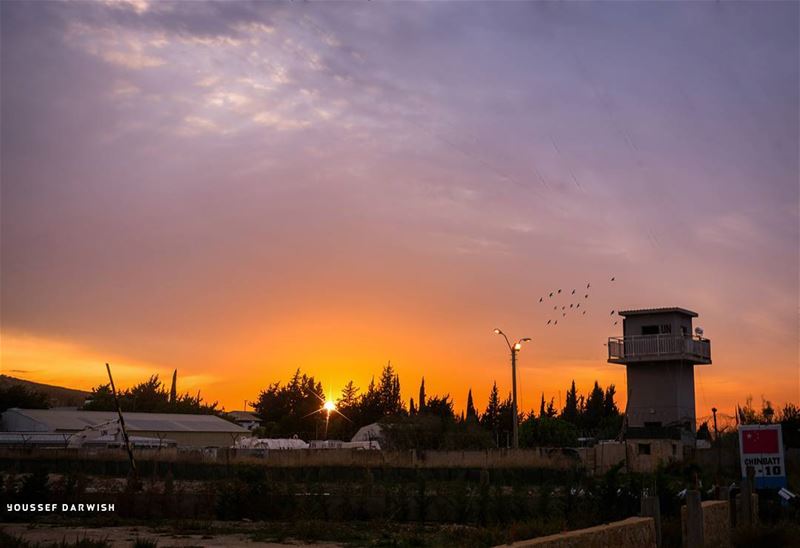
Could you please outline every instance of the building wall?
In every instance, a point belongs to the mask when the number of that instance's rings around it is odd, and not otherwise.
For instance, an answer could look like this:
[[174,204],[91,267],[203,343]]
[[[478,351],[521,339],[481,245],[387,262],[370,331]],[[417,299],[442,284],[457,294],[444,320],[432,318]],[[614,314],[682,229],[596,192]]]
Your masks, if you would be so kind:
[[656,471],[659,465],[667,463],[671,461],[678,461],[683,460],[683,443],[677,440],[659,439],[642,439],[638,440],[626,440],[626,446],[629,471],[639,473],[650,473]]
[[603,442],[591,447],[585,447],[576,449],[584,466],[589,474],[596,475],[602,474],[620,463],[626,465],[629,472],[648,473],[655,471],[660,464],[683,460],[684,443],[676,440],[654,439],[643,439],[641,440],[627,440],[623,442]]
[[681,326],[686,334],[692,335],[692,318],[684,314],[676,313],[649,314],[635,315],[624,318],[623,323],[623,332],[626,337],[642,335],[642,326],[659,325],[667,324],[670,325],[672,335],[678,335],[682,334]]
[[46,432],[50,431],[47,425],[32,419],[21,413],[19,413],[13,410],[8,410],[2,414],[2,427],[4,431],[15,432]]
[[646,422],[660,422],[664,425],[677,422],[689,422],[693,432],[695,427],[695,404],[694,367],[691,363],[679,361],[665,361],[661,362],[637,363],[627,365],[628,413],[628,425],[634,427],[644,427]]

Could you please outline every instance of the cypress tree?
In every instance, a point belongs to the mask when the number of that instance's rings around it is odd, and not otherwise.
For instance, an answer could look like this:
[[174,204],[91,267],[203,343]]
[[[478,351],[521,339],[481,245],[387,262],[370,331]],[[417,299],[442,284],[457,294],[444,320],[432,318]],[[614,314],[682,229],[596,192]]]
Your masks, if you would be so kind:
[[474,406],[472,392],[470,387],[468,394],[466,412],[466,419],[477,419],[477,413]]
[[575,382],[573,379],[570,389],[567,391],[565,401],[565,406],[562,412],[562,418],[574,424],[576,423],[579,414],[578,403],[578,397]]

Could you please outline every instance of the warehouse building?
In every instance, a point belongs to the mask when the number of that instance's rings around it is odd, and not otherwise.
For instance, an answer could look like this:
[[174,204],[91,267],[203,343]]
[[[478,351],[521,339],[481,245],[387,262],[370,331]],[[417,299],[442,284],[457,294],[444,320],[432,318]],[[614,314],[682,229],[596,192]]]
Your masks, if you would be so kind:
[[[233,446],[239,438],[252,435],[248,430],[214,415],[123,412],[125,425],[129,435],[144,438],[151,438],[163,440],[174,440],[178,446],[200,448]],[[117,419],[117,413],[104,411],[82,411],[74,408],[28,409],[13,408],[2,413],[2,430],[9,432],[39,433],[48,432],[69,435]]]

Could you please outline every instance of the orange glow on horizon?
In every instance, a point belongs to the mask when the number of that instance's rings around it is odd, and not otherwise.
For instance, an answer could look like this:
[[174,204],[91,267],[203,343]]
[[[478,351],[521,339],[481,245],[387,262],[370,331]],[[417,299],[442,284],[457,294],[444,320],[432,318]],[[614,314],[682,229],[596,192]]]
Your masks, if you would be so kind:
[[[206,366],[178,367],[178,390],[193,393],[199,390],[206,401],[217,401],[228,410],[241,409],[244,400],[255,401],[259,392],[273,382],[286,383],[297,367],[326,386],[326,400],[322,410],[332,412],[341,389],[351,379],[364,392],[371,379],[376,379],[386,362],[380,349],[384,344],[405,349],[390,361],[400,376],[403,399],[416,399],[420,380],[424,376],[428,395],[450,393],[458,413],[465,407],[467,391],[472,388],[475,405],[480,410],[485,406],[492,383],[496,381],[502,397],[510,393],[511,385],[508,348],[491,337],[484,344],[468,350],[458,345],[443,345],[433,336],[425,337],[425,331],[390,329],[394,339],[380,338],[376,325],[349,325],[344,321],[339,336],[325,329],[325,322],[320,322],[322,329],[312,337],[301,362],[291,360],[297,349],[291,336],[283,345],[271,347],[270,362],[284,364],[279,367],[266,367],[258,357],[266,342],[240,348],[238,356],[214,358],[240,364],[235,371],[223,361]],[[118,387],[125,388],[156,374],[167,383],[174,365],[158,365],[134,361],[122,356],[107,359],[101,353],[67,342],[2,333],[2,373],[38,382],[86,390],[107,382],[104,363],[110,361]],[[558,348],[530,343],[518,356],[518,387],[520,411],[538,411],[542,395],[559,409],[564,405],[564,393],[574,378],[579,393],[587,395],[596,379],[603,387],[615,384],[618,408],[625,410],[625,367],[605,363],[605,349],[600,345],[593,358],[579,359],[556,355]],[[731,414],[736,403],[742,404],[750,394],[758,404],[762,396],[778,405],[793,400],[792,389],[778,379],[771,383],[764,382],[753,392],[753,383],[728,376],[721,364],[695,368],[695,386],[697,417],[709,416],[712,405]],[[350,329],[366,328],[368,332],[356,337]],[[715,352],[726,354],[717,343]],[[446,364],[454,363],[460,364],[456,370]]]

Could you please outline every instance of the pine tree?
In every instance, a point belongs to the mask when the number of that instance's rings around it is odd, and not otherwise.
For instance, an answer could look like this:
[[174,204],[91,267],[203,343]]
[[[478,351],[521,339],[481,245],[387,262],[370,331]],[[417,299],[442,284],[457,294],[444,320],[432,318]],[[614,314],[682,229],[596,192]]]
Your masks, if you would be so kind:
[[421,414],[424,410],[426,405],[425,392],[425,384],[424,377],[422,377],[421,383],[419,391],[418,409]]
[[379,403],[383,415],[394,415],[403,411],[403,407],[400,392],[399,376],[395,372],[390,362],[384,368],[382,372],[378,387]]
[[[514,419],[513,408],[511,393],[509,393],[505,399],[499,404],[498,423],[498,432],[507,432],[506,436],[508,436],[512,432]],[[510,439],[507,437],[506,442]]]
[[359,388],[357,388],[351,379],[344,387],[340,398],[338,402],[337,401],[339,407],[349,408],[354,406],[357,403],[358,397]]
[[606,389],[604,396],[604,408],[603,413],[604,417],[611,417],[615,416],[619,414],[619,410],[614,400],[616,391],[615,385],[611,384]]
[[551,398],[551,399],[548,403],[546,411],[546,416],[550,418],[552,418],[556,417],[558,413],[555,407],[554,400],[554,398]]
[[498,432],[500,424],[500,410],[501,404],[497,387],[496,382],[494,382],[492,387],[486,409],[482,416],[480,421],[483,426],[496,434]]
[[409,405],[409,415],[413,416],[414,415],[416,414],[416,410],[414,400],[413,398],[410,398]]
[[545,399],[543,392],[541,395],[540,409],[539,412],[539,417],[542,418],[546,416]]
[[585,413],[586,426],[589,428],[596,428],[603,416],[604,412],[604,403],[605,396],[604,392],[596,380],[593,387],[593,388],[586,402],[584,415]]
[[474,406],[472,392],[470,387],[468,394],[466,410],[466,419],[473,419],[477,420],[477,414],[476,410]]

